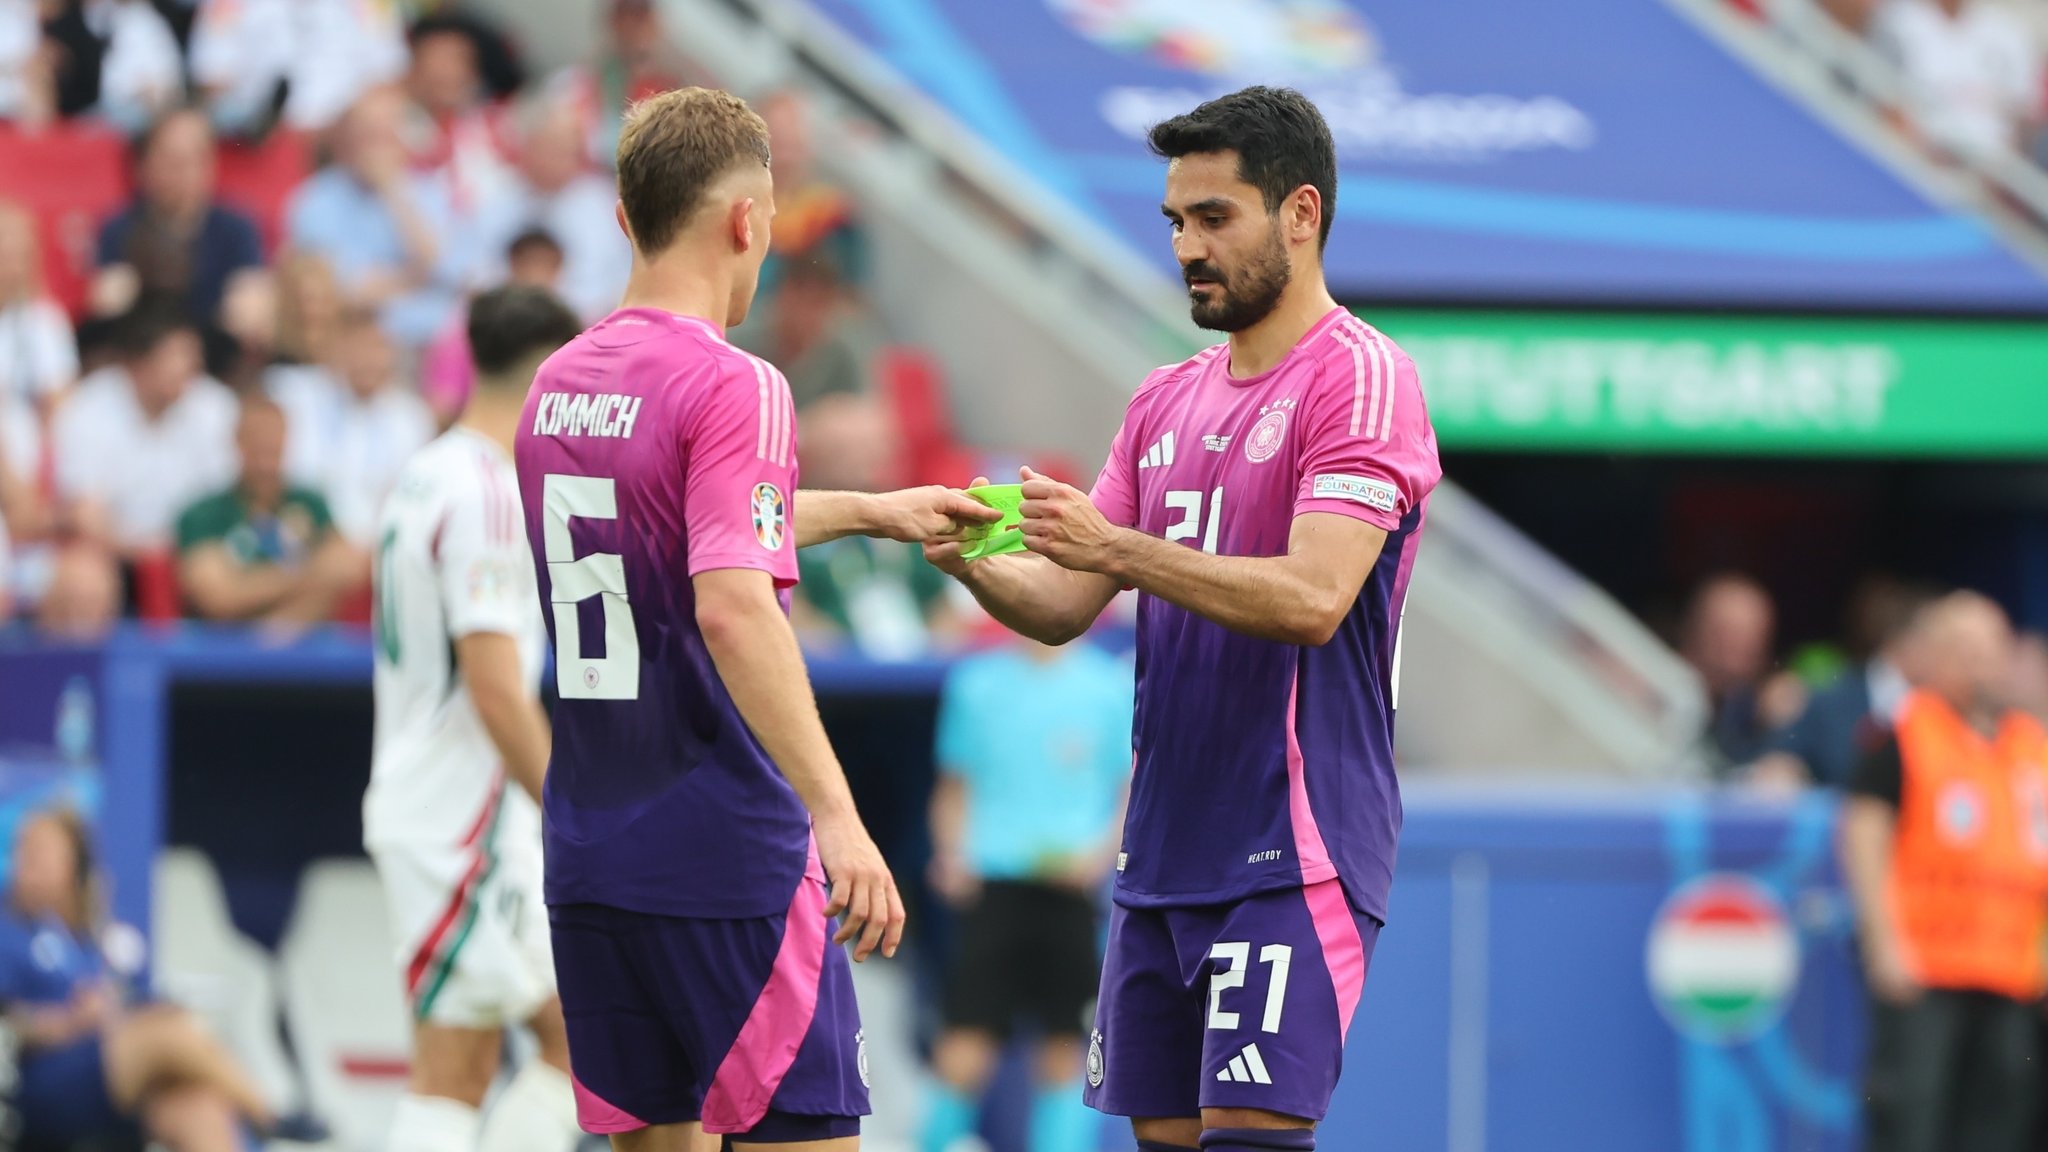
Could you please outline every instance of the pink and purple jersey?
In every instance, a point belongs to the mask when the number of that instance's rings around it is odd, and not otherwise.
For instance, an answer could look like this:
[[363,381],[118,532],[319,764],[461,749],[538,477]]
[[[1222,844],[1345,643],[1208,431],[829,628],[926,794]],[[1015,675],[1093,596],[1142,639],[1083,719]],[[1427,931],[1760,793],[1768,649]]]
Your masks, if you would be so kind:
[[544,794],[545,895],[551,905],[588,903],[671,917],[744,918],[785,913],[809,859],[810,823],[802,804],[746,725],[719,678],[696,622],[692,576],[712,569],[749,568],[769,573],[785,597],[797,574],[790,506],[797,480],[793,409],[786,381],[772,366],[733,347],[708,322],[644,308],[613,313],[545,361],[530,391],[514,452],[542,603],[555,651],[559,701],[553,713],[553,749]]
[[1220,345],[1151,375],[1135,394],[1091,497],[1111,521],[1215,554],[1268,557],[1286,553],[1293,518],[1312,511],[1354,517],[1389,534],[1357,600],[1329,643],[1312,648],[1250,638],[1148,594],[1139,601],[1133,786],[1117,888],[1118,902],[1138,908],[1216,904],[1338,877],[1355,906],[1383,921],[1402,815],[1392,750],[1400,616],[1429,494],[1442,475],[1414,364],[1392,341],[1339,308],[1318,322],[1272,371],[1241,381],[1230,376],[1228,346]]

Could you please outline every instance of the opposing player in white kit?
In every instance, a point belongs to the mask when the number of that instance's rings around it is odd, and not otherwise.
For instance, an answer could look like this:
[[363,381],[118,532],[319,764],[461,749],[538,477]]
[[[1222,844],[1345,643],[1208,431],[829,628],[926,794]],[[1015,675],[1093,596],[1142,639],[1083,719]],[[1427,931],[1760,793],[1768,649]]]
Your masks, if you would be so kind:
[[[411,1079],[387,1146],[390,1152],[567,1152],[579,1137],[561,1006],[555,992],[547,914],[541,898],[542,860],[538,804],[551,738],[537,690],[546,644],[510,449],[527,386],[540,362],[581,328],[558,300],[539,289],[505,288],[481,296],[471,305],[470,340],[479,371],[477,392],[458,423],[411,458],[383,512],[375,570],[375,744],[372,779],[364,804],[365,841],[387,893],[402,974],[415,1022]],[[527,1061],[482,1122],[479,1111],[499,1069],[503,1028],[524,1025],[537,1038],[540,1058]]]

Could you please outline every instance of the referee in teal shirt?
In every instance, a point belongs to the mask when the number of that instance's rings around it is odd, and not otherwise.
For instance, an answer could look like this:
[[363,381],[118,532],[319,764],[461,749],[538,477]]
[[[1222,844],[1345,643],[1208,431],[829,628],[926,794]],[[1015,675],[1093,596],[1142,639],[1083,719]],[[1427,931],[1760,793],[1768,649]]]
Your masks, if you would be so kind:
[[942,693],[936,751],[940,774],[932,803],[933,887],[962,913],[958,948],[946,982],[943,1031],[932,1052],[935,1078],[919,1152],[944,1152],[977,1128],[980,1097],[992,1075],[1003,1044],[1021,1026],[1038,1039],[1030,1152],[1059,1152],[1094,1147],[1097,1119],[1082,1102],[1084,1043],[1099,976],[1097,897],[1114,869],[1131,769],[1133,673],[1129,663],[1084,643],[1058,648],[1017,641],[957,664]]

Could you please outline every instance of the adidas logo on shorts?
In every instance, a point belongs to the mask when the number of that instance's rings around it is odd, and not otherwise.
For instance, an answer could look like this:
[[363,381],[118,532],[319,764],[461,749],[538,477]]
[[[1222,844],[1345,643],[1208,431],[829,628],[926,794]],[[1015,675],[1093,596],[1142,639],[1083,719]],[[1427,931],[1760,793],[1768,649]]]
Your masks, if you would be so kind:
[[1216,1077],[1217,1081],[1271,1085],[1272,1081],[1256,1043],[1248,1044],[1237,1056],[1233,1057],[1225,1068],[1219,1071]]

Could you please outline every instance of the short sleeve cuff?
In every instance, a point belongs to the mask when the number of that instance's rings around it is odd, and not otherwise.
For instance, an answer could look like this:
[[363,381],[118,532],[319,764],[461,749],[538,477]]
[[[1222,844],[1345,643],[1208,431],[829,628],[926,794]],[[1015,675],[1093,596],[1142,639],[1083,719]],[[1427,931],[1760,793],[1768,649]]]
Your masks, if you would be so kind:
[[770,574],[777,590],[794,587],[798,582],[794,560],[780,553],[767,553],[756,549],[751,551],[741,550],[716,550],[690,555],[687,574],[693,578],[703,573],[716,570],[740,569],[760,571]]
[[1299,516],[1306,513],[1330,513],[1362,521],[1392,534],[1399,529],[1402,518],[1393,513],[1345,499],[1327,498],[1298,500],[1294,509],[1294,515]]

